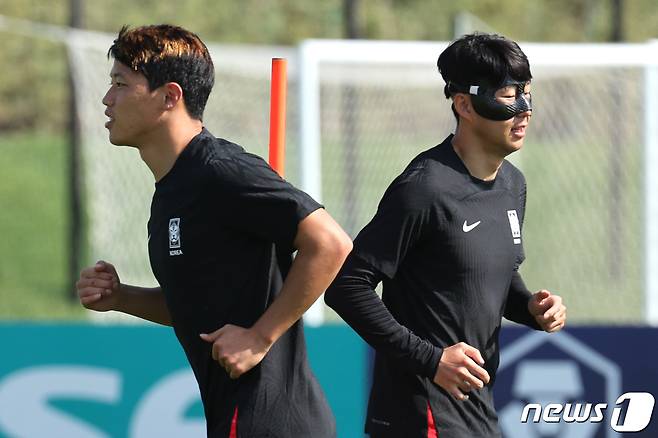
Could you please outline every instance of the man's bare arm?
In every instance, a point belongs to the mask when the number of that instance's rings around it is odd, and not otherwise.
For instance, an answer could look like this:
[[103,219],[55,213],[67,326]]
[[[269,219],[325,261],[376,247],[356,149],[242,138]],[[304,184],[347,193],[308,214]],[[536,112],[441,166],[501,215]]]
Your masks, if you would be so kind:
[[129,314],[150,321],[164,325],[171,326],[171,317],[166,304],[164,295],[160,287],[152,288],[145,288],[122,284],[114,266],[106,261],[99,261],[93,266],[83,269],[79,280],[76,285],[79,298],[82,305],[89,309],[101,312],[112,310]]
[[227,371],[232,378],[236,378],[258,364],[267,353],[274,342],[299,319],[327,288],[333,280],[352,247],[351,239],[324,209],[318,209],[300,222],[294,242],[297,254],[278,296],[253,326],[249,328],[227,325],[210,334],[201,334],[202,339],[213,344],[213,356]]

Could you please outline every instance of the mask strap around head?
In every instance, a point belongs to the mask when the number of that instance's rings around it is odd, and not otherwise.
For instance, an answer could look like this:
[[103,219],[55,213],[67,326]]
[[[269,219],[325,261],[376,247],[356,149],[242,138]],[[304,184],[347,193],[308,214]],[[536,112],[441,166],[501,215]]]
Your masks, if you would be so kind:
[[[449,91],[469,94],[475,110],[481,117],[496,121],[502,121],[511,119],[517,115],[528,111],[532,111],[532,105],[531,98],[525,98],[524,89],[527,82],[519,82],[508,77],[500,87],[494,88],[477,85],[464,86],[460,84],[456,84],[452,82],[448,82],[447,86]],[[500,89],[512,85],[517,87],[516,100],[511,104],[505,104],[497,100],[495,96],[495,92]]]

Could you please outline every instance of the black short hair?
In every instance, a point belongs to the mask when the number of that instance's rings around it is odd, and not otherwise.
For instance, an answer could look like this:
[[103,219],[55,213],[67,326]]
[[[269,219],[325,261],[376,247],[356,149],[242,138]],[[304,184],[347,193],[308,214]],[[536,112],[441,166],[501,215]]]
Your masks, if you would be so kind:
[[529,63],[527,58],[516,42],[497,34],[474,33],[465,35],[454,41],[440,54],[437,63],[438,70],[446,83],[444,90],[445,98],[451,98],[454,92],[450,85],[457,84],[462,88],[477,85],[493,88],[500,88],[507,78],[526,83],[532,79]]

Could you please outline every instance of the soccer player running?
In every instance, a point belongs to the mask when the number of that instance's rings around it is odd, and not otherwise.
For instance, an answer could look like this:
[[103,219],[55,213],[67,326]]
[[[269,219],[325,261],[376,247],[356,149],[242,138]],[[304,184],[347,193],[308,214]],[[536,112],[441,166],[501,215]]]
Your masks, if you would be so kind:
[[[547,332],[559,331],[565,324],[566,310],[560,297],[544,289],[531,295],[517,270],[524,259],[521,229],[525,212],[526,190],[524,176],[504,158],[521,148],[532,113],[530,93],[531,74],[527,58],[516,43],[498,35],[478,34],[463,36],[449,46],[438,58],[438,69],[447,85],[444,90],[457,119],[456,131],[437,146],[418,155],[387,189],[372,220],[356,237],[352,253],[324,298],[377,352],[365,430],[373,437],[491,438],[500,436],[491,387],[499,361],[499,335],[502,317]],[[381,301],[374,290],[380,280],[384,282]]]
[[214,68],[206,46],[196,35],[179,27],[159,25],[122,29],[107,54],[115,60],[110,72],[111,84],[103,100],[111,144],[135,147],[156,179],[148,227],[150,264],[160,287],[142,288],[121,283],[115,267],[103,260],[83,270],[77,286],[80,301],[85,307],[98,311],[116,310],[173,327],[198,381],[209,437],[335,437],[335,421],[322,391],[308,366],[301,316],[331,283],[351,248],[351,241],[337,223],[311,198],[279,177],[263,160],[228,141],[216,138],[203,127],[202,114],[214,81]]

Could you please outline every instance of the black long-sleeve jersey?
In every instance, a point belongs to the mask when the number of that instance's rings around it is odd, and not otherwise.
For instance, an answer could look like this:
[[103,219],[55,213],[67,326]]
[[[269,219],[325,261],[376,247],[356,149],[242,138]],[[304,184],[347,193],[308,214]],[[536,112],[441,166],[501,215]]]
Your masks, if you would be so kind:
[[[452,146],[451,135],[441,144],[418,155],[387,189],[373,219],[357,236],[353,250],[337,278],[325,295],[325,300],[377,351],[365,430],[374,437],[428,437],[428,423],[433,423],[441,438],[488,438],[500,436],[491,390],[499,360],[498,336],[503,316],[534,328],[539,328],[526,307],[530,294],[517,271],[524,258],[521,230],[524,215],[526,191],[524,176],[512,165],[505,160],[493,181],[483,181],[471,176]],[[433,382],[443,348],[464,342],[480,350],[492,380],[483,390],[472,390],[467,401],[458,401]],[[383,279],[383,293],[380,301],[374,289]]]
[[213,136],[205,129],[188,144],[166,176],[156,183],[148,229],[151,266],[165,296],[175,331],[197,379],[206,417],[208,437],[226,438],[237,406],[237,431],[239,437],[336,437],[335,421],[322,391],[308,366],[302,321],[298,321],[277,340],[261,363],[234,381],[211,356],[211,345],[200,338],[200,333],[209,333],[229,323],[250,328],[277,296],[292,261],[291,256],[299,222],[321,206],[306,194],[280,178],[261,158],[246,152],[240,146]]

